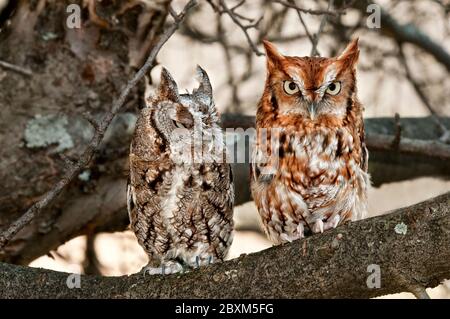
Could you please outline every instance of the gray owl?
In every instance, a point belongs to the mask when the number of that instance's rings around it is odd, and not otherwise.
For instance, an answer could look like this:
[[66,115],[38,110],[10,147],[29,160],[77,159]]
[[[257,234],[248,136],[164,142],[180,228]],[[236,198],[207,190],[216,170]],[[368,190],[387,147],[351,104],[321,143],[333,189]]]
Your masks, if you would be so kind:
[[226,161],[226,150],[217,112],[213,101],[211,84],[205,71],[197,66],[198,78],[201,85],[190,94],[179,94],[177,85],[167,70],[163,68],[161,74],[161,81],[156,93],[147,100],[147,105],[139,115],[130,148],[130,177],[127,190],[128,210],[132,228],[139,242],[149,257],[149,263],[144,271],[153,274],[166,274],[179,272],[224,259],[232,241],[234,189],[231,167]]

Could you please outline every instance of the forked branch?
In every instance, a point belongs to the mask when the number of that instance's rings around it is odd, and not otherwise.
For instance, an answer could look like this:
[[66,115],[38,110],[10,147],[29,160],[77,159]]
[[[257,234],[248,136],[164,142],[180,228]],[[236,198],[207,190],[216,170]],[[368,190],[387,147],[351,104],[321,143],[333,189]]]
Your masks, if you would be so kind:
[[68,289],[67,282],[69,274],[47,270],[0,263],[0,298],[368,298],[411,290],[420,298],[427,298],[424,288],[435,287],[450,276],[450,192],[433,199],[380,216],[346,224],[330,231],[225,262],[208,266],[188,273],[163,276],[152,276],[141,274],[118,277],[80,276],[80,288]]

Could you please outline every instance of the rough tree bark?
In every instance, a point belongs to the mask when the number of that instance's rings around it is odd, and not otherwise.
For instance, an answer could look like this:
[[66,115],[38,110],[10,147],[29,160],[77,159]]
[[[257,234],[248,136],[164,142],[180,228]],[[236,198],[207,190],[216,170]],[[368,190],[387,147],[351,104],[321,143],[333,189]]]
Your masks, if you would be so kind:
[[[141,273],[129,276],[115,277],[81,276],[81,288],[69,289],[66,283],[69,274],[0,263],[0,298],[368,298],[405,291],[410,291],[418,295],[424,288],[436,286],[444,280],[450,278],[450,192],[440,196],[415,205],[397,210],[389,214],[346,224],[330,231],[225,262],[204,267],[188,273],[163,276],[149,276]],[[381,288],[367,288],[368,266],[373,264],[380,266]]]

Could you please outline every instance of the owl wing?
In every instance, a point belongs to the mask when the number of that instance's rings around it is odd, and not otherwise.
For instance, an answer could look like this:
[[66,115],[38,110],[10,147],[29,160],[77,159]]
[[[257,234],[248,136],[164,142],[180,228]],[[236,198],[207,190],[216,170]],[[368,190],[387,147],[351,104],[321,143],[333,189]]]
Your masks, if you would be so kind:
[[270,156],[270,154],[264,154],[259,147],[255,147],[253,151],[252,158],[250,165],[250,181],[255,182],[259,181],[260,182],[269,183],[274,177],[278,169],[279,161],[277,157]]
[[361,155],[360,166],[364,172],[367,172],[368,170],[368,163],[369,155],[368,150],[366,146],[365,140],[365,136],[364,123],[362,119],[361,122],[361,129],[359,132],[361,148]]
[[233,173],[230,164],[217,164],[215,163],[210,166],[210,170],[205,176],[202,186],[207,203],[219,209],[220,213],[224,214],[226,218],[232,218],[232,212],[234,200],[234,188]]
[[170,174],[166,174],[171,169],[171,163],[167,161],[152,162],[139,160],[131,154],[130,159],[130,176],[127,187],[127,207],[132,230],[134,231],[139,242],[149,255],[162,254],[168,249],[170,239],[163,225],[161,214],[161,208],[160,197],[164,195],[170,187],[171,178]]
[[233,173],[230,165],[223,163],[215,163],[207,166],[207,172],[203,175],[202,188],[202,200],[198,209],[206,220],[206,224],[209,231],[209,237],[212,245],[216,247],[216,253],[219,258],[223,260],[232,241],[233,219],[234,188],[233,181]]
[[361,167],[366,173],[368,170],[368,165],[369,155],[368,150],[365,143],[363,141],[361,145],[362,150],[361,157]]
[[134,190],[131,185],[130,181],[130,177],[128,177],[127,184],[127,209],[130,221],[135,218],[135,208],[136,206],[135,201]]

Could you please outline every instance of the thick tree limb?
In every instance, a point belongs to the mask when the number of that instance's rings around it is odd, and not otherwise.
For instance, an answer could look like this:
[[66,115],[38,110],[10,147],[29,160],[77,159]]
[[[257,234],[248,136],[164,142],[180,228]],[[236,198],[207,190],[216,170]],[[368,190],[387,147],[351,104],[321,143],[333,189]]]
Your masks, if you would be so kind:
[[[68,289],[66,282],[69,274],[0,263],[0,298],[368,298],[411,290],[416,287],[416,295],[424,296],[422,287],[434,287],[450,276],[450,192],[440,196],[412,206],[400,209],[386,215],[346,224],[336,229],[285,245],[275,247],[219,264],[215,264],[182,275],[152,276],[140,274],[118,277],[81,276],[81,288]],[[370,266],[378,265],[380,272],[380,288],[367,288]]]
[[63,176],[39,201],[34,204],[18,219],[11,224],[4,232],[0,234],[0,250],[2,250],[6,245],[21,229],[32,221],[36,215],[55,201],[58,196],[74,178],[78,176],[82,169],[87,166],[100,146],[107,129],[115,116],[120,110],[125,103],[128,95],[135,86],[152,67],[158,53],[167,40],[171,37],[178,28],[179,24],[184,18],[187,12],[196,4],[196,0],[190,0],[179,15],[173,17],[175,21],[161,36],[158,41],[152,49],[144,65],[127,84],[113,104],[110,112],[106,113],[96,129],[93,138],[77,162],[69,166]]
[[416,139],[405,138],[401,138],[397,146],[393,146],[393,137],[388,135],[378,134],[370,134],[367,138],[367,143],[370,149],[375,150],[392,151],[392,150],[407,154],[425,156],[432,158],[442,159],[448,163],[450,160],[450,145],[434,140],[429,141]]
[[[12,263],[26,265],[38,257],[46,254],[63,243],[77,236],[106,231],[111,232],[124,230],[129,224],[128,214],[126,208],[126,179],[114,179],[106,177],[99,180],[94,193],[72,198],[68,197],[64,203],[61,214],[48,219],[44,222],[40,220],[33,221],[30,225],[26,227],[14,237],[10,244],[5,247],[5,252],[1,260]],[[48,227],[42,227],[42,224],[48,224]]]

